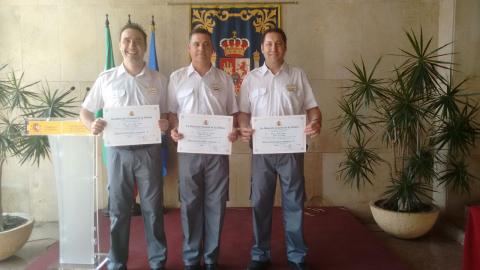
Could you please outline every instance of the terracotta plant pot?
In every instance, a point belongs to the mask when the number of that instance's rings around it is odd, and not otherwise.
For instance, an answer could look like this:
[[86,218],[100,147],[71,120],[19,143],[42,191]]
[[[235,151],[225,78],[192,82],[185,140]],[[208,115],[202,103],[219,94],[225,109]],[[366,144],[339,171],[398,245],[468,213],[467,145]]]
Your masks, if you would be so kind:
[[379,207],[372,201],[370,204],[370,208],[374,219],[380,228],[384,231],[398,238],[405,239],[413,239],[424,235],[433,227],[439,215],[439,210],[436,206],[432,206],[431,210],[427,212],[410,213],[404,212],[398,212],[384,209]]
[[33,229],[34,219],[30,216],[24,213],[8,213],[9,216],[18,216],[27,219],[27,222],[23,224],[12,229],[0,232],[0,261],[8,258],[14,254],[23,247],[29,238]]

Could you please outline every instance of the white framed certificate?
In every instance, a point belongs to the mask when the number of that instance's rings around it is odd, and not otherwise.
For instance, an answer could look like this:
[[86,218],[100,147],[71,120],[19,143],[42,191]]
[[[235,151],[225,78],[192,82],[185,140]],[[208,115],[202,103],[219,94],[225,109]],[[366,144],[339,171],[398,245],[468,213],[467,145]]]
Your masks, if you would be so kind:
[[135,145],[150,144],[156,144],[161,143],[161,132],[157,122],[160,118],[159,105],[144,105],[142,106],[129,106],[110,108],[104,108],[103,111],[104,119],[107,123],[103,133],[104,142],[106,147],[115,146]]
[[306,135],[304,131],[306,124],[306,115],[290,115],[288,116],[252,117],[251,121],[254,132],[252,137],[253,141],[253,154],[267,154],[290,153],[297,153],[306,152]]
[[228,138],[228,134],[232,131],[233,125],[233,116],[211,115],[180,114],[178,132],[184,135],[178,142],[177,152],[186,153],[213,154],[230,155],[232,144]]

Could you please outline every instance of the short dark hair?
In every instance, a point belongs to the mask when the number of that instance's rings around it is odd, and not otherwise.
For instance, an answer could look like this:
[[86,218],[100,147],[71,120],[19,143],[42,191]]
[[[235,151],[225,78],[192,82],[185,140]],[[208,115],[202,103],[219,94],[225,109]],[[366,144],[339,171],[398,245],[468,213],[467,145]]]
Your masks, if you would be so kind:
[[120,31],[120,38],[121,40],[121,35],[124,31],[128,29],[132,29],[136,30],[140,32],[144,39],[144,45],[148,44],[147,43],[147,35],[142,26],[136,23],[128,23],[122,27]]
[[201,26],[197,26],[193,28],[189,34],[189,41],[190,41],[193,35],[196,34],[203,34],[208,35],[211,41],[212,35],[208,30]]
[[287,38],[285,32],[280,28],[269,28],[262,34],[261,39],[261,43],[262,45],[264,41],[267,34],[270,33],[276,33],[280,34],[281,37],[285,44],[286,46],[287,42]]

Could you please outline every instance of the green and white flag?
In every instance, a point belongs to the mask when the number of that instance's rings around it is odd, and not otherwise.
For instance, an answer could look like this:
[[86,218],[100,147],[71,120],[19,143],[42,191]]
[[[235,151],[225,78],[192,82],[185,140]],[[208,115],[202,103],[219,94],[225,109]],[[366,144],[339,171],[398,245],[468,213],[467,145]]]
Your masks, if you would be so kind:
[[[106,58],[104,70],[107,70],[112,68],[115,66],[114,59],[110,30],[109,25],[108,14],[106,15],[105,28],[105,38],[106,54]],[[102,159],[104,164],[106,164],[106,151],[104,143],[102,146]],[[103,117],[103,110],[100,110],[96,112],[95,117],[99,118]]]

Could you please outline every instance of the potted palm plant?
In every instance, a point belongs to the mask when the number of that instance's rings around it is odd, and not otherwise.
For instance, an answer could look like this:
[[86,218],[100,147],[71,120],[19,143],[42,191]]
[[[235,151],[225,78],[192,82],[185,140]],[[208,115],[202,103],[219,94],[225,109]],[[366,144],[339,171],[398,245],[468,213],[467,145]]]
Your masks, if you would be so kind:
[[[465,80],[454,85],[451,78],[454,71],[451,62],[442,60],[447,54],[442,54],[441,50],[450,44],[438,47],[432,45],[433,38],[425,40],[421,29],[419,34],[413,31],[405,32],[410,48],[400,50],[399,54],[393,56],[402,58],[401,64],[392,71],[391,78],[378,78],[375,73],[381,58],[369,71],[362,59],[360,64],[354,63],[352,69],[347,68],[353,76],[339,105],[342,112],[336,129],[344,134],[348,145],[345,150],[345,158],[340,164],[339,172],[343,180],[359,189],[366,183],[373,184],[376,167],[385,162],[390,170],[390,182],[381,199],[370,203],[373,217],[382,229],[400,238],[416,238],[428,232],[437,219],[439,210],[432,204],[432,194],[439,185],[443,185],[456,191],[469,193],[471,184],[476,178],[469,173],[467,160],[479,134],[479,124],[476,120],[479,105],[463,87]],[[380,149],[371,147],[373,141],[380,142],[391,152],[391,158],[382,158],[379,153]]]
[[[37,118],[52,117],[65,117],[78,115],[73,110],[75,107],[76,99],[72,96],[74,89],[73,87],[66,91],[50,90],[48,84],[42,86],[39,93],[32,90],[32,87],[40,84],[37,82],[25,84],[23,81],[23,73],[19,76],[14,72],[4,73],[6,65],[1,65],[0,70],[0,181],[1,187],[1,173],[3,166],[9,157],[18,157],[21,164],[28,162],[39,165],[40,161],[49,156],[50,150],[48,140],[45,136],[24,136],[24,119],[27,117]],[[33,218],[26,214],[18,213],[4,213],[2,208],[1,189],[0,190],[0,244],[0,260],[6,259],[12,255],[25,244],[29,237],[33,227]]]

